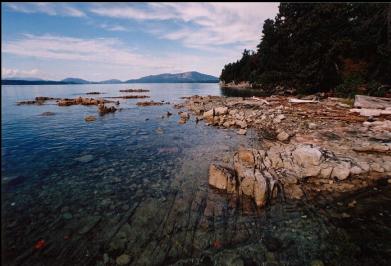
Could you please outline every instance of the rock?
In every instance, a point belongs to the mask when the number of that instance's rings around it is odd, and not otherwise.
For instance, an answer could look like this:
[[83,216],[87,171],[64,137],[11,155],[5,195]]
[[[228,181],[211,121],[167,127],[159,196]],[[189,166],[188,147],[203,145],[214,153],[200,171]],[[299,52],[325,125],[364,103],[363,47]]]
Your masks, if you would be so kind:
[[158,134],[163,134],[164,132],[165,131],[161,128],[159,126],[156,130],[155,128],[155,132]]
[[342,162],[342,163],[334,167],[331,176],[332,178],[336,178],[339,180],[344,180],[348,178],[350,174],[350,163],[344,162]]
[[52,116],[56,114],[52,112],[51,112],[44,112],[40,115],[43,116]]
[[357,202],[358,201],[354,200],[348,204],[349,209],[350,208],[352,208],[356,207]]
[[240,129],[238,132],[239,135],[246,135],[247,131],[246,129]]
[[129,255],[123,254],[119,256],[116,259],[116,263],[119,265],[126,265],[130,262],[130,258]]
[[71,213],[67,212],[66,211],[63,215],[63,217],[65,220],[69,220],[73,218],[73,215]]
[[186,120],[190,118],[190,115],[186,112],[181,112],[180,115],[181,120],[182,119],[186,119]]
[[156,106],[163,105],[163,103],[161,102],[149,101],[146,101],[142,102],[137,102],[137,106]]
[[96,117],[94,116],[87,116],[84,118],[86,122],[91,122],[96,120]]
[[384,169],[380,164],[376,163],[372,163],[370,166],[371,171],[382,173],[384,172]]
[[315,165],[319,165],[322,157],[322,154],[319,149],[312,147],[308,145],[300,145],[293,151],[292,155],[298,164],[303,165],[308,165],[306,164]]
[[308,123],[308,128],[311,129],[316,129],[317,127],[318,126],[314,123]]
[[125,90],[120,90],[120,92],[149,92],[149,90],[143,89],[123,89]]
[[167,111],[167,114],[166,112],[167,117],[171,116],[173,114],[171,112]]
[[284,141],[288,140],[290,136],[289,135],[289,134],[284,131],[280,132],[277,136],[277,139],[280,141]]
[[350,108],[351,106],[347,104],[341,103],[337,103],[338,106],[344,108]]
[[391,150],[391,146],[386,144],[380,144],[376,143],[372,144],[366,143],[364,144],[358,145],[353,147],[354,152],[355,151],[362,152],[387,152]]
[[280,123],[284,118],[285,120],[285,116],[281,114],[277,116],[273,121],[275,123]]
[[228,108],[226,107],[217,107],[219,108],[215,108],[214,111],[214,115],[217,116],[224,115],[228,113]]
[[358,113],[362,116],[371,117],[383,115],[391,115],[391,110],[372,109],[370,109],[364,108],[362,109],[350,109],[349,111],[351,112]]
[[93,160],[95,158],[91,155],[86,155],[76,158],[75,159],[75,160],[83,163],[87,163]]
[[320,260],[313,260],[312,262],[311,260],[310,266],[324,266],[324,263]]
[[391,98],[374,97],[370,96],[360,95],[356,95],[355,98],[354,107],[362,108],[377,109],[384,109],[388,107],[391,107]]
[[284,186],[284,190],[286,194],[287,197],[293,199],[301,199],[304,195],[303,191],[302,190],[299,185],[293,184],[289,184],[286,186]]
[[235,191],[236,181],[235,174],[232,169],[220,165],[212,164],[211,163],[209,170],[209,184],[214,187],[219,189],[226,190],[229,192],[233,192]]
[[247,128],[247,123],[245,121],[237,120],[235,122],[236,125],[243,129]]
[[100,115],[104,115],[108,113],[113,113],[117,111],[117,110],[114,106],[108,107],[103,104],[99,104],[98,109]]

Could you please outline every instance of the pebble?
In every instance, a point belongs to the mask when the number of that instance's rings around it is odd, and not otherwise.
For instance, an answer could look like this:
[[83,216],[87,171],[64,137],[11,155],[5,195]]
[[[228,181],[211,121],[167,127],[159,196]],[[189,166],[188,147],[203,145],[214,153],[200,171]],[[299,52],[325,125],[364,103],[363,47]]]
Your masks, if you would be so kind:
[[63,214],[63,218],[67,220],[69,220],[73,218],[73,215],[71,213],[67,212]]
[[310,265],[313,266],[324,266],[324,263],[320,260],[312,260]]
[[129,263],[130,262],[130,258],[129,255],[124,254],[120,255],[120,256],[116,258],[116,263],[119,265],[125,265]]
[[246,135],[247,131],[246,129],[240,129],[238,132],[239,135]]

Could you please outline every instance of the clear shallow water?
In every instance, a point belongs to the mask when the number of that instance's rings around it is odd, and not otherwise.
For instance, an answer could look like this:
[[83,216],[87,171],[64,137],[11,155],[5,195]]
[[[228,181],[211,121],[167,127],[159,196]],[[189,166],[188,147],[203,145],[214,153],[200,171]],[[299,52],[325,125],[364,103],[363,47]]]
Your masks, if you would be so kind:
[[[234,199],[208,187],[207,174],[210,161],[226,159],[239,145],[254,146],[255,133],[241,136],[230,130],[222,130],[195,123],[193,118],[183,126],[178,124],[179,117],[172,104],[183,101],[179,97],[194,95],[219,95],[223,93],[216,84],[126,84],[120,85],[13,86],[2,86],[2,261],[8,265],[115,265],[119,255],[127,254],[130,265],[278,265],[309,265],[313,260],[320,259],[327,265],[386,265],[390,250],[390,239],[383,235],[389,231],[388,225],[390,196],[389,189],[382,187],[372,193],[364,192],[361,207],[356,209],[357,219],[341,219],[341,212],[351,212],[326,199],[319,204],[304,202],[276,203],[263,210],[257,210],[251,201]],[[49,101],[42,105],[15,105],[16,101],[32,99],[37,96],[62,97],[74,98],[78,96],[93,97],[125,95],[130,94],[147,94],[151,99],[134,99],[120,100],[121,111],[100,117],[95,106],[78,106],[60,107]],[[167,101],[170,105],[139,107],[135,103],[146,100]],[[149,93],[119,93],[124,88],[149,88]],[[95,115],[98,119],[91,123],[84,122],[85,115]],[[34,247],[40,239],[46,241],[43,248]],[[92,91],[103,91],[104,95],[84,95]],[[360,237],[360,231],[370,228],[366,238]],[[39,116],[46,111],[54,112],[55,116]],[[169,117],[164,114],[168,111],[174,114]],[[374,212],[372,205],[378,206]]]

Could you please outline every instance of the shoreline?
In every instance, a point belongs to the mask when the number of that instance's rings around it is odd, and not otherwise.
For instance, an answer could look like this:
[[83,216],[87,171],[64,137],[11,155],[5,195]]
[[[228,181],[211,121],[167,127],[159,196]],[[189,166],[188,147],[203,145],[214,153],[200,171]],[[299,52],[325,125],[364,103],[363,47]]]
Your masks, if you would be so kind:
[[237,194],[251,197],[258,207],[263,207],[276,198],[281,197],[289,199],[315,198],[318,194],[327,195],[339,195],[375,186],[381,179],[391,185],[391,146],[390,142],[391,116],[389,107],[372,117],[364,116],[341,98],[327,98],[319,100],[301,100],[283,96],[259,97],[246,98],[240,97],[204,96],[188,96],[183,104],[176,105],[176,108],[184,108],[196,117],[196,122],[203,120],[206,125],[234,130],[240,135],[245,135],[248,129],[254,129],[259,138],[257,143],[262,149],[247,149],[239,148],[235,154],[230,154],[230,162],[218,161],[210,164],[209,175],[209,185],[233,195]]

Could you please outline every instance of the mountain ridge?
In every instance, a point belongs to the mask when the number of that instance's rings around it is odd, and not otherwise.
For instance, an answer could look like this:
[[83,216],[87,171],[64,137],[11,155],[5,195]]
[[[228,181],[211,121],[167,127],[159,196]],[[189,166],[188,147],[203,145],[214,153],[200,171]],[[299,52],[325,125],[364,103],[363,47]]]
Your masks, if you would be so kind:
[[123,81],[116,79],[111,79],[97,82],[85,80],[85,79],[71,77],[63,79],[59,81],[37,79],[39,80],[19,79],[12,78],[6,79],[2,79],[2,85],[45,85],[68,84],[115,84],[138,83],[218,83],[219,79],[214,76],[205,74],[195,71],[190,71],[188,72],[176,73],[174,74],[170,73],[166,73],[154,75],[150,75],[146,76],[136,79],[131,79]]

